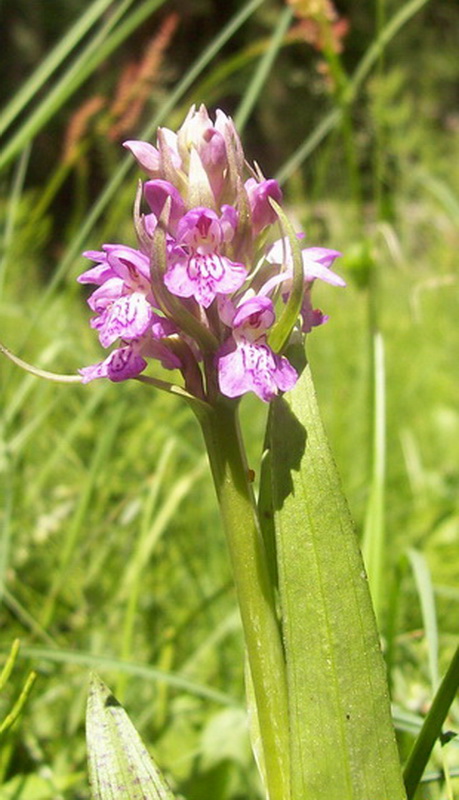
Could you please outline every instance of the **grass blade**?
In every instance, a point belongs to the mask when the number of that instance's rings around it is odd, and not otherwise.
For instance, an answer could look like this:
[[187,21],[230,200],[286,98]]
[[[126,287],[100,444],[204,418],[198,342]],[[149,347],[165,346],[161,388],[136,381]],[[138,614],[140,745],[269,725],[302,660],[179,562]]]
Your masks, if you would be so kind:
[[413,798],[436,741],[440,736],[443,723],[459,688],[459,646],[454,656],[435,697],[430,710],[424,722],[423,726],[411,752],[404,770],[404,778],[408,800]]
[[2,110],[2,123],[0,127],[0,134],[3,134],[27,104],[37,93],[85,35],[110,6],[114,0],[96,0],[77,19],[73,20],[69,30],[46,57],[14,96],[7,106]]
[[6,166],[27,143],[32,139],[51,117],[86,79],[92,74],[97,66],[137,27],[155,10],[162,4],[165,0],[152,0],[145,2],[133,12],[123,25],[116,27],[118,22],[133,3],[133,0],[124,0],[105,24],[95,36],[37,108],[27,119],[4,149],[0,161],[0,168]]
[[234,117],[235,124],[237,129],[241,133],[262,90],[266,82],[280,48],[282,47],[283,40],[292,18],[292,11],[287,7],[280,17],[269,46],[261,59],[257,68]]
[[427,643],[429,668],[432,690],[436,691],[440,681],[439,675],[438,652],[438,643],[439,645],[434,592],[429,569],[424,556],[416,550],[410,549],[408,552],[408,556],[414,575],[421,606],[424,629]]
[[373,416],[372,423],[373,433],[372,456],[372,472],[370,490],[366,514],[362,546],[362,550],[369,581],[376,617],[380,621],[382,611],[383,599],[385,556],[385,516],[384,512],[386,461],[386,429],[384,345],[381,333],[376,333],[373,338],[373,360],[374,374],[372,383],[373,391]]
[[[361,87],[380,57],[381,51],[396,35],[400,29],[430,0],[411,0],[397,11],[365,53],[349,82],[342,101],[347,104],[352,104],[356,98]],[[276,177],[282,183],[291,175],[341,121],[343,116],[342,108],[336,108],[329,112],[283,166]]]

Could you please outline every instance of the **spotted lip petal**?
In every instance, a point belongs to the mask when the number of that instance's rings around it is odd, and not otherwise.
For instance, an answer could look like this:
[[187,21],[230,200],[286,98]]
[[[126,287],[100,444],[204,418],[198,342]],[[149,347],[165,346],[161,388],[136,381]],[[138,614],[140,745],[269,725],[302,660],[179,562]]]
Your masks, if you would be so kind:
[[164,278],[165,284],[171,293],[177,296],[186,298],[193,297],[204,308],[208,308],[216,297],[220,294],[229,294],[239,289],[246,277],[247,271],[244,266],[217,254],[182,256],[169,266]]
[[128,341],[137,339],[145,333],[151,324],[153,313],[150,305],[142,294],[137,292],[120,298],[112,303],[101,318],[101,323],[98,327],[99,333],[99,339],[103,347],[108,347],[118,339],[122,339]]
[[239,289],[246,277],[247,271],[243,264],[231,260],[220,252],[225,242],[231,238],[233,229],[237,223],[237,215],[232,207],[226,206],[220,218],[211,208],[195,207],[185,214],[177,226],[175,245],[169,249],[169,264],[164,277],[165,284],[171,293],[184,298],[192,297],[204,308],[208,308],[218,294],[229,294]]
[[241,396],[249,391],[253,391],[265,402],[269,402],[275,398],[280,391],[287,391],[295,386],[298,376],[296,371],[285,357],[274,354],[265,341],[250,342],[243,337],[238,340],[233,339],[223,347],[217,357],[219,387],[221,392],[226,396],[232,398]]
[[270,402],[278,393],[292,388],[296,382],[298,375],[287,359],[274,353],[267,343],[266,333],[275,321],[275,315],[272,301],[264,296],[255,296],[244,301],[236,310],[231,323],[233,330],[232,336],[222,347],[217,355],[218,380],[221,392],[227,397],[237,397],[249,391],[254,391],[264,402]]

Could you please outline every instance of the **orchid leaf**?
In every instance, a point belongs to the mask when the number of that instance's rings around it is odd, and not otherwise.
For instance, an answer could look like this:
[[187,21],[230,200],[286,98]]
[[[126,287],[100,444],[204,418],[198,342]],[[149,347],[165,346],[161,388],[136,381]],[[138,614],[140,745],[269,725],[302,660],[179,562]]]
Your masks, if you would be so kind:
[[137,732],[122,707],[104,683],[94,674],[91,683],[87,711],[87,736],[89,775],[93,800],[117,800],[121,797],[125,800],[177,800],[151,759]]
[[289,700],[292,797],[304,800],[401,800],[405,795],[391,718],[386,675],[366,576],[354,528],[319,413],[309,367],[306,367],[295,388],[272,404],[270,423],[274,516]]

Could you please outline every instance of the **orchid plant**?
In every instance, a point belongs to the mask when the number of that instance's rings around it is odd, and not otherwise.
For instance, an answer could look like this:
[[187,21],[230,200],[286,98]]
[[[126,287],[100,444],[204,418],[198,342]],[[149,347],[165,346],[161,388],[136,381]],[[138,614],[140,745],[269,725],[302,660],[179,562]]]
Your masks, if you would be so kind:
[[[254,752],[269,800],[299,800],[303,798],[401,800],[405,795],[391,726],[383,667],[365,577],[353,531],[343,545],[348,551],[338,598],[342,609],[329,609],[320,594],[336,590],[319,584],[333,579],[344,558],[335,552],[335,567],[314,582],[309,566],[298,579],[291,576],[292,562],[303,567],[309,538],[303,515],[316,516],[311,507],[299,508],[296,487],[284,487],[290,456],[285,447],[299,460],[293,467],[300,470],[307,437],[320,430],[316,411],[304,407],[304,396],[312,397],[309,373],[304,368],[304,336],[328,319],[312,302],[312,288],[317,279],[341,288],[346,282],[331,269],[339,251],[304,244],[304,235],[296,233],[282,209],[282,194],[278,181],[265,178],[258,165],[248,165],[233,121],[219,109],[212,120],[205,107],[192,108],[178,132],[159,128],[155,145],[141,141],[124,142],[149,179],[139,186],[133,215],[138,248],[113,243],[83,254],[95,264],[78,278],[81,283],[97,286],[87,301],[94,314],[91,322],[104,348],[115,347],[104,361],[80,369],[83,383],[104,378],[117,382],[134,378],[183,394],[196,414],[203,431],[230,554],[247,650],[247,690]],[[258,505],[255,498],[238,423],[239,398],[250,391],[271,407]],[[362,678],[362,671],[373,674],[361,697],[373,694],[364,719],[359,718],[354,689],[348,698],[335,671],[348,670],[352,681]],[[351,641],[358,676],[349,663],[340,663],[345,642],[336,640],[334,614],[344,618],[341,635],[359,619],[361,642]],[[330,727],[325,717],[314,721],[316,700],[302,696],[307,685],[312,692],[336,695],[327,713],[338,718]],[[304,637],[305,650],[318,648],[318,655],[311,652],[309,677],[298,653],[297,626],[308,627],[307,614],[316,630],[310,642]],[[151,360],[182,374],[181,386],[163,383],[146,372]],[[324,523],[317,549],[317,569],[328,570],[318,551],[337,546]],[[308,609],[291,594],[300,591],[306,579],[313,596]],[[329,746],[343,751],[332,768],[324,742],[333,730]],[[301,401],[296,415],[282,395]],[[328,512],[320,510],[312,526],[321,525]],[[316,452],[323,451],[324,433],[320,433]],[[314,738],[324,750],[316,760]],[[336,503],[337,486],[326,502]],[[374,721],[374,707],[379,704],[380,720]],[[295,507],[288,509],[288,497],[294,498]],[[307,492],[318,482],[312,477]]]
[[[85,384],[101,379],[117,382],[135,379],[183,397],[198,418],[204,437],[229,550],[247,652],[246,683],[252,746],[268,800],[404,800],[406,796],[392,724],[385,670],[366,576],[355,532],[320,418],[304,349],[304,337],[328,318],[312,304],[312,291],[316,279],[341,288],[346,282],[331,269],[340,252],[317,246],[305,246],[304,235],[295,231],[282,207],[282,191],[277,181],[265,178],[258,164],[248,165],[234,122],[219,109],[212,120],[205,107],[192,108],[178,132],[159,128],[155,145],[138,140],[124,143],[148,178],[138,188],[133,212],[137,247],[113,242],[83,254],[93,263],[77,280],[95,287],[87,300],[101,345],[112,350],[101,362],[80,368],[78,380]],[[108,732],[106,714],[120,713],[104,689],[96,686],[91,694],[88,715],[88,746],[93,798],[174,797],[155,768],[144,769],[143,751],[131,743],[124,769]],[[250,391],[270,406],[257,497],[238,422],[239,399]],[[170,382],[156,376],[150,365],[155,361],[174,375]]]

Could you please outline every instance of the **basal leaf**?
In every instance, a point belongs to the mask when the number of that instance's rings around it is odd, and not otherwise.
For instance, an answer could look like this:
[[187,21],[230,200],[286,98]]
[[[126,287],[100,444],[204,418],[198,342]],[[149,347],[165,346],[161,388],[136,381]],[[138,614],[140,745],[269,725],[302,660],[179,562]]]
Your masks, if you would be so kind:
[[385,670],[365,572],[354,528],[319,414],[310,372],[307,366],[294,390],[272,404],[270,424],[272,457],[273,497],[284,642],[286,652],[290,724],[292,797],[304,800],[402,800],[405,795],[391,718]]
[[93,800],[172,800],[176,799],[161,774],[154,764],[127,714],[103,682],[95,674],[91,682],[86,719],[89,775]]

